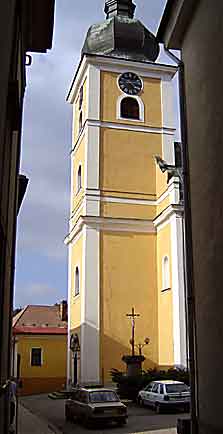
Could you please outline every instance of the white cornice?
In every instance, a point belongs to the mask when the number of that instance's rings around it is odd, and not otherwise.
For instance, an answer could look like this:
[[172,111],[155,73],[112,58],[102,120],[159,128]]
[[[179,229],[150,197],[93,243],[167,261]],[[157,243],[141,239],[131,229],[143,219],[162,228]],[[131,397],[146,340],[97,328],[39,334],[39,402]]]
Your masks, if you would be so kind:
[[78,90],[89,65],[93,65],[94,66],[102,71],[108,71],[120,73],[125,72],[126,68],[131,69],[132,72],[140,73],[144,77],[156,78],[162,80],[171,80],[175,74],[177,70],[176,66],[154,63],[134,62],[132,61],[103,56],[89,56],[84,55],[79,64],[78,68],[73,80],[67,97],[67,101],[72,105],[76,97],[77,90]]
[[[72,228],[70,232],[67,236],[64,241],[67,246],[74,240],[83,229],[84,225],[85,226],[95,229],[104,231],[127,232],[150,233],[155,233],[162,227],[169,222],[172,216],[183,217],[183,206],[179,205],[171,205],[163,211],[160,215],[153,220],[137,219],[113,218],[100,217],[90,216],[80,216],[76,224]],[[94,199],[98,198],[96,195]]]
[[76,142],[73,147],[71,151],[71,153],[76,152],[86,132],[87,128],[92,127],[96,127],[120,130],[125,130],[137,132],[141,132],[155,134],[166,135],[174,137],[175,133],[175,128],[162,127],[158,127],[142,125],[135,125],[123,123],[109,122],[100,121],[96,120],[92,120],[86,119],[86,120],[80,133]]
[[170,218],[174,215],[176,215],[181,218],[183,217],[183,206],[181,205],[172,205],[174,204],[170,205],[158,216],[153,220],[154,225],[157,229],[166,222],[170,220]]
[[115,218],[93,217],[81,216],[76,224],[73,228],[70,233],[65,239],[65,244],[67,245],[74,240],[74,239],[85,226],[89,228],[95,229],[101,231],[129,232],[144,233],[157,233],[152,220],[134,219]]
[[77,217],[80,210],[84,205],[85,202],[89,201],[93,201],[101,203],[114,203],[126,205],[136,205],[155,206],[159,205],[167,198],[169,194],[169,190],[167,190],[156,200],[147,199],[129,198],[114,196],[102,196],[100,190],[84,190],[84,194],[81,199],[78,205],[73,211],[71,215],[70,220],[75,219],[75,217]]
[[175,134],[175,128],[162,127],[158,127],[142,125],[135,125],[126,123],[116,122],[107,122],[105,121],[89,120],[90,119],[86,120],[87,125],[92,126],[97,126],[103,128],[109,128],[134,131],[150,133],[161,134],[168,134],[172,136]]

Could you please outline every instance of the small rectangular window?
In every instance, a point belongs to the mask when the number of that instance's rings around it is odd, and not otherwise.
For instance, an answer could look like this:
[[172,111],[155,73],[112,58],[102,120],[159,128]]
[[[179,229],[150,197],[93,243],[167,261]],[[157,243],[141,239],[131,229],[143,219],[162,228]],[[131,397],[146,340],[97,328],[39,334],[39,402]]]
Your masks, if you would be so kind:
[[42,349],[40,348],[32,348],[31,355],[31,366],[41,366],[42,364]]

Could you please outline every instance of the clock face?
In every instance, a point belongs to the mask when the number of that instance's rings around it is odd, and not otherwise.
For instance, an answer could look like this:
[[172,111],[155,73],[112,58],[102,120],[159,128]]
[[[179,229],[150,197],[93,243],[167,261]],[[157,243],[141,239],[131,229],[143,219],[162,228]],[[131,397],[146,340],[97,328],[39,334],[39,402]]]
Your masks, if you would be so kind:
[[143,87],[143,84],[141,79],[134,73],[128,72],[124,72],[119,78],[118,83],[121,90],[125,93],[129,95],[138,95],[141,91]]

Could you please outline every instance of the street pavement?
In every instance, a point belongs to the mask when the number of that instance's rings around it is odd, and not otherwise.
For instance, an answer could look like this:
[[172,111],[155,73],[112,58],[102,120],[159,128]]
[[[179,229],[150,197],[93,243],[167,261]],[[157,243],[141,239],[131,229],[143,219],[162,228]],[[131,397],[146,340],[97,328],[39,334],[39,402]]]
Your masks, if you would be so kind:
[[[65,421],[64,414],[64,400],[50,400],[47,395],[39,395],[37,396],[33,396],[20,398],[20,403],[38,417],[49,427],[51,427],[52,431],[63,434],[70,434],[75,432],[77,434],[126,434],[176,434],[177,418],[187,417],[189,416],[180,413],[157,414],[148,408],[140,408],[133,404],[129,405],[128,410],[129,416],[127,425],[123,427],[110,426],[102,427],[93,427],[89,429],[78,424],[72,424]],[[42,434],[46,434],[43,430],[38,432]],[[31,430],[29,433],[35,434],[35,431]],[[25,430],[23,434],[27,434]]]
[[50,429],[47,423],[37,416],[29,411],[24,406],[20,405],[19,404],[18,419],[18,434],[55,434],[55,431]]

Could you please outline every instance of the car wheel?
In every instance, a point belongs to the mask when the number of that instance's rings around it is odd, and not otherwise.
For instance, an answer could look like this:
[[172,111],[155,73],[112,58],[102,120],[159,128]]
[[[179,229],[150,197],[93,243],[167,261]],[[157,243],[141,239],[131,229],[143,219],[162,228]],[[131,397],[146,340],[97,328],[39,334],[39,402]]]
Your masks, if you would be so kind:
[[184,406],[184,411],[185,413],[189,413],[190,411],[190,405],[189,404]]
[[122,426],[126,425],[127,423],[127,419],[122,419],[117,421],[117,425],[121,427]]
[[138,401],[139,406],[143,406],[144,404],[144,402],[142,398],[140,397],[139,396]]
[[88,416],[84,416],[83,420],[83,424],[87,429],[90,425],[90,421]]
[[70,414],[70,411],[67,409],[65,409],[65,418],[67,422],[69,422],[73,419],[72,418]]
[[155,410],[157,414],[160,414],[161,412],[161,405],[158,403],[156,403],[155,406]]

